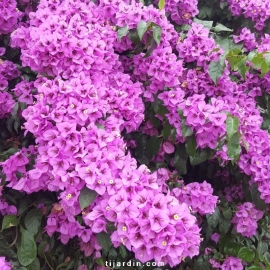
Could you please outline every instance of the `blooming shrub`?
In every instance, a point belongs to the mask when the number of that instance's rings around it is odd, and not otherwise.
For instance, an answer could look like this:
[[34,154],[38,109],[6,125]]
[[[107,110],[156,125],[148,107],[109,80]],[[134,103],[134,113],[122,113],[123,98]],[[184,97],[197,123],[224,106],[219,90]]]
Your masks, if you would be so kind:
[[[0,269],[100,269],[109,269],[108,262],[113,261],[118,269],[134,269],[125,263],[130,260],[145,264],[135,269],[189,269],[256,270],[270,268],[269,239],[269,208],[270,196],[268,167],[270,159],[269,112],[270,41],[268,34],[268,3],[210,1],[170,1],[66,0],[16,1],[11,0],[1,3],[4,15],[0,22],[0,161],[1,168],[0,205],[2,229],[0,233]],[[247,20],[241,20],[242,9]]]

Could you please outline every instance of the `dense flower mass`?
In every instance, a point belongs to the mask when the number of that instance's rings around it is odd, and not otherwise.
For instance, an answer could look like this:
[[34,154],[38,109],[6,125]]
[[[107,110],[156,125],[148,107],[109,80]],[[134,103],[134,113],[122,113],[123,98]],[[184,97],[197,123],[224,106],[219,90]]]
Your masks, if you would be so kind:
[[17,27],[18,19],[19,21],[22,17],[23,13],[18,10],[17,6],[17,2],[14,0],[4,0],[0,2],[1,17],[0,20],[0,35],[3,34],[8,34],[12,32]]
[[167,1],[166,2],[166,11],[170,13],[170,16],[172,20],[178,24],[190,23],[191,19],[192,18],[196,16],[199,12],[197,7],[198,1],[196,0],[189,1],[185,0],[180,1],[174,0],[169,0]]
[[237,16],[244,15],[245,18],[250,18],[255,24],[255,28],[259,30],[263,29],[265,25],[265,22],[269,19],[270,13],[269,11],[270,7],[269,2],[266,0],[262,0],[258,1],[254,0],[250,1],[244,0],[235,1],[233,0],[229,0],[229,6],[231,11],[233,15]]
[[[256,233],[266,242],[267,235],[262,228],[269,228],[267,206],[270,201],[269,165],[270,161],[269,109],[270,77],[270,63],[269,59],[270,43],[269,35],[255,32],[243,25],[233,30],[215,22],[192,22],[195,15],[211,17],[212,7],[201,8],[202,2],[182,0],[152,1],[88,0],[61,0],[21,1],[5,0],[0,3],[3,15],[0,19],[0,153],[1,164],[0,203],[2,230],[7,230],[5,245],[12,251],[5,257],[0,257],[0,268],[4,270],[12,269],[10,259],[16,258],[12,266],[37,267],[39,256],[50,269],[58,269],[63,262],[76,270],[109,269],[103,264],[110,258],[134,258],[143,263],[150,261],[162,262],[173,269],[181,263],[188,269],[201,265],[223,270],[242,270],[245,265],[262,265],[250,255],[247,260],[240,251],[245,243],[254,248],[258,241],[252,238]],[[267,26],[269,3],[238,0],[227,3],[233,15],[251,18],[259,31]],[[68,254],[58,259],[52,241],[72,247]],[[25,261],[22,254],[31,245],[38,257]],[[240,258],[228,256],[232,244]],[[222,10],[226,13],[226,3],[221,1]],[[71,260],[74,246],[80,249],[75,254]],[[233,18],[228,17],[231,26],[236,24]],[[16,243],[18,257],[12,253]]]
[[[12,62],[7,60],[2,60],[0,57],[0,118],[2,118],[7,115],[11,113],[15,104],[15,102],[11,94],[5,91],[8,87],[8,82],[15,78],[19,76],[20,72],[17,69],[16,65]],[[5,50],[3,49],[1,53],[1,47],[0,50],[0,56],[5,54]]]
[[185,202],[186,204],[191,206],[193,212],[197,212],[202,215],[209,214],[213,213],[216,207],[218,197],[212,195],[213,191],[212,186],[205,181],[201,184],[197,183],[191,183],[181,188],[177,188],[173,190],[173,191],[175,195],[181,202]]
[[229,256],[224,262],[221,267],[222,270],[243,270],[244,268],[241,262],[241,259]]
[[237,232],[244,236],[249,237],[255,235],[257,227],[258,227],[257,224],[258,220],[262,218],[263,214],[263,212],[255,208],[254,204],[247,202],[237,207],[239,208],[237,210],[237,211],[233,219],[232,218],[232,223],[234,223],[236,227]]

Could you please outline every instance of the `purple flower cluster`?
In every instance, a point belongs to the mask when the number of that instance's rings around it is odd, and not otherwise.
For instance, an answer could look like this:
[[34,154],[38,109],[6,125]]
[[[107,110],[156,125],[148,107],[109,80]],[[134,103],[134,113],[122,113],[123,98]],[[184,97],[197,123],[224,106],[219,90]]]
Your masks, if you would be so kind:
[[[134,57],[134,72],[135,78],[140,78],[141,81],[149,81],[151,82],[144,92],[144,97],[149,101],[154,101],[153,95],[158,93],[159,90],[163,90],[164,87],[174,87],[179,85],[179,77],[181,77],[183,70],[182,61],[177,59],[176,55],[172,53],[172,48],[173,47],[169,46],[164,48],[157,48],[149,58],[142,58],[142,54]],[[170,91],[171,99],[172,97],[171,104],[177,102],[177,98],[184,95],[181,93],[177,94]]]
[[36,150],[34,146],[30,146],[28,149],[24,148],[12,156],[4,162],[1,163],[2,171],[6,174],[8,183],[7,186],[17,190],[22,190],[28,192],[28,193],[39,190],[38,183],[39,185],[38,181],[34,182],[34,181],[31,182],[27,185],[23,185],[23,181],[18,182],[18,178],[16,174],[17,172],[20,173],[26,173],[26,167],[30,162],[30,160],[34,159],[36,156]]
[[196,139],[198,147],[202,148],[209,147],[214,150],[217,146],[218,139],[223,137],[226,133],[226,127],[225,122],[227,118],[226,111],[227,104],[221,99],[211,98],[211,104],[207,104],[205,101],[205,95],[196,95],[196,94],[183,101],[179,108],[183,110],[183,114],[186,118],[186,124],[192,128],[196,133]]
[[243,263],[242,265],[241,259],[230,256],[228,257],[227,257],[221,266],[221,270],[243,270],[244,268]]
[[[128,24],[131,28],[136,26],[139,20],[154,21],[160,25],[164,24],[164,34],[169,35],[172,28],[164,15],[152,7],[144,7],[140,4],[135,4],[134,9],[123,2],[118,7],[118,2],[108,3],[101,1],[100,6],[81,1],[76,4],[69,0],[54,5],[54,1],[42,1],[37,12],[28,14],[31,19],[29,28],[22,27],[12,34],[12,45],[22,48],[22,62],[38,72],[57,77],[51,81],[41,76],[33,83],[22,82],[13,90],[22,99],[32,102],[28,97],[33,87],[37,88],[36,103],[24,110],[22,114],[26,121],[24,127],[36,137],[37,148],[27,153],[21,151],[3,164],[3,169],[7,176],[7,181],[12,188],[30,193],[40,190],[60,191],[59,204],[55,204],[47,222],[46,230],[49,235],[59,231],[61,242],[66,243],[75,236],[79,238],[81,248],[87,256],[100,257],[101,248],[97,241],[96,234],[105,231],[108,223],[118,228],[111,236],[114,246],[124,245],[135,253],[136,258],[144,262],[152,259],[167,262],[172,266],[179,264],[184,257],[193,257],[199,253],[200,231],[196,224],[196,220],[185,203],[181,203],[173,196],[162,194],[168,175],[163,170],[153,174],[144,166],[137,167],[137,163],[126,150],[126,146],[120,134],[124,129],[128,132],[137,130],[143,119],[144,106],[141,99],[142,87],[141,83],[134,83],[128,75],[124,74],[122,65],[113,47],[119,48],[115,29],[106,18],[121,26]],[[164,41],[163,46],[167,46],[166,55],[163,50],[156,50],[151,58],[141,60],[143,55],[138,56],[138,60],[146,63],[144,70],[155,66],[154,60],[163,61],[164,70],[151,70],[149,74],[153,79],[153,83],[161,89],[165,86],[173,86],[178,83],[175,72],[182,73],[182,61],[177,61],[168,43]],[[79,203],[79,194],[84,187],[96,192],[98,196],[90,206],[82,210]],[[25,167],[32,155],[36,155],[34,168],[25,172]],[[173,152],[173,146],[168,142],[163,145],[164,152]],[[75,218],[82,214],[85,225],[80,225]],[[18,160],[20,155],[27,156],[13,167],[13,160]],[[134,13],[140,9],[141,15],[131,17],[127,10]],[[25,174],[19,180],[15,172],[19,170]],[[172,69],[166,76],[162,74],[168,66]],[[157,180],[157,173],[162,176]]]
[[245,47],[246,51],[250,51],[255,49],[258,46],[256,41],[255,34],[251,32],[248,28],[243,28],[240,33],[239,36],[234,35],[233,38],[235,43],[243,42]]
[[215,210],[217,203],[218,197],[212,195],[213,191],[213,189],[210,184],[208,184],[205,180],[202,184],[194,182],[180,188],[176,188],[172,191],[176,198],[181,202],[185,203],[191,207],[193,212],[198,213],[202,215],[208,214],[212,214]]
[[257,30],[261,30],[265,27],[265,22],[269,19],[270,15],[270,4],[268,0],[259,0],[261,1],[253,0],[230,0],[228,1],[230,9],[233,15],[236,16],[244,15],[245,18],[249,18],[255,23],[255,27]]
[[[262,95],[262,86],[269,89],[270,75],[261,80],[256,74],[248,73],[246,82],[232,82],[230,78],[231,72],[227,61],[224,72],[215,85],[212,81],[208,70],[210,62],[219,60],[223,51],[210,36],[209,30],[194,22],[185,39],[181,39],[166,17],[165,10],[160,11],[152,6],[145,6],[134,1],[102,0],[95,3],[85,0],[41,0],[38,11],[29,13],[30,23],[22,24],[11,36],[11,46],[20,48],[22,64],[39,73],[36,82],[28,82],[23,79],[13,90],[19,101],[30,105],[21,113],[25,120],[24,128],[35,136],[37,145],[22,150],[1,164],[6,177],[7,186],[13,189],[30,193],[46,190],[59,192],[59,202],[54,204],[47,221],[46,231],[51,237],[56,231],[63,244],[77,236],[81,250],[88,256],[101,257],[101,249],[96,236],[100,232],[107,232],[109,226],[115,230],[110,237],[115,248],[123,244],[127,249],[134,252],[137,259],[143,262],[151,260],[166,262],[172,267],[178,264],[186,257],[192,257],[199,254],[200,232],[194,213],[204,215],[214,213],[219,197],[213,195],[213,189],[207,182],[184,185],[170,191],[166,183],[172,174],[168,169],[162,168],[153,173],[144,165],[138,167],[136,160],[132,158],[127,147],[134,148],[136,144],[135,140],[124,141],[121,132],[129,133],[139,131],[150,136],[159,135],[159,131],[150,120],[144,121],[145,108],[142,100],[149,102],[161,102],[169,112],[164,115],[155,115],[163,126],[166,120],[176,131],[175,141],[171,136],[162,142],[160,149],[152,161],[162,162],[170,155],[174,153],[178,143],[186,141],[181,130],[182,120],[196,137],[197,148],[216,150],[216,157],[222,166],[230,160],[225,144],[226,134],[226,121],[229,114],[239,119],[239,131],[242,135],[240,143],[242,150],[238,164],[241,171],[251,176],[252,182],[258,183],[261,196],[266,202],[270,202],[269,166],[270,135],[260,128],[263,120],[256,105],[255,97]],[[119,57],[118,53],[134,48],[127,36],[118,41],[116,28],[127,26],[134,30],[140,21],[151,22],[162,27],[161,41],[150,57],[144,57],[145,53],[138,54],[131,58],[124,56]],[[245,203],[240,206],[232,221],[241,235],[250,237],[256,232],[258,220],[263,216],[263,212],[255,209],[253,204]],[[16,66],[8,61],[0,60],[0,118],[10,112],[15,104],[11,95],[5,92],[9,81],[19,76]],[[192,17],[198,13],[197,1],[167,0],[166,11],[177,24],[190,23]],[[235,42],[243,42],[247,51],[256,48],[255,36],[245,27],[238,36],[234,37]],[[212,266],[224,270],[243,268],[241,261],[229,256],[222,265],[212,260]],[[93,193],[97,196],[92,203],[82,209],[79,199],[83,189]],[[224,190],[227,201],[243,198],[242,189],[238,186]],[[0,209],[2,214],[16,214],[18,210],[1,198]],[[249,10],[241,1],[230,3],[233,12],[240,13],[237,8]],[[257,50],[269,50],[270,39],[266,34]],[[185,63],[196,63],[196,68],[184,68]],[[141,41],[146,45],[150,28]],[[219,237],[215,234],[212,239],[217,242]],[[244,16],[255,18],[245,11]],[[5,54],[4,49],[0,48],[0,55]],[[82,215],[83,223],[76,221]],[[262,26],[257,20],[256,28]],[[24,174],[19,180],[18,173]],[[178,116],[181,109],[183,117]],[[173,157],[170,166],[174,166]]]
[[[19,76],[20,72],[17,69],[16,65],[8,60],[4,61],[0,58],[0,118],[2,118],[8,114],[12,112],[15,102],[13,99],[12,95],[7,92],[6,91],[8,87],[8,82],[13,79]],[[6,51],[2,48],[0,48],[1,50],[0,56],[4,54]]]
[[23,102],[27,104],[28,105],[32,105],[34,100],[33,95],[34,86],[34,82],[29,82],[24,79],[22,79],[22,81],[17,84],[16,85],[14,89],[12,89],[12,90],[17,97],[19,102]]
[[199,12],[197,5],[198,5],[198,1],[196,0],[188,1],[190,0],[167,0],[166,3],[165,7],[166,11],[170,14],[171,19],[175,22],[180,25],[188,23],[190,23],[192,18],[196,16]]
[[249,202],[246,202],[241,205],[237,207],[237,211],[235,215],[232,220],[232,223],[234,223],[236,227],[236,231],[242,235],[248,237],[255,235],[257,227],[257,224],[258,220],[262,218],[264,214],[263,211],[258,210],[256,209],[254,204]]
[[17,208],[15,206],[11,205],[9,205],[5,199],[0,197],[0,211],[3,216],[6,215],[16,215],[17,213]]
[[238,200],[242,200],[244,199],[244,195],[242,187],[242,185],[240,184],[236,185],[232,186],[234,187],[226,187],[224,190],[225,196],[224,196],[228,202],[230,202]]
[[17,26],[18,20],[22,19],[23,13],[21,12],[17,9],[17,2],[14,0],[2,0],[0,3],[1,16],[0,19],[0,35],[3,34],[7,34],[12,32]]
[[1,270],[11,270],[12,268],[12,266],[10,262],[7,262],[5,257],[0,257],[0,266]]
[[219,46],[215,44],[214,38],[209,38],[209,29],[207,29],[201,24],[193,23],[191,28],[188,32],[187,37],[183,41],[178,43],[176,47],[177,51],[179,52],[179,56],[187,63],[196,61],[198,66],[207,67],[210,61],[218,61],[223,51]]

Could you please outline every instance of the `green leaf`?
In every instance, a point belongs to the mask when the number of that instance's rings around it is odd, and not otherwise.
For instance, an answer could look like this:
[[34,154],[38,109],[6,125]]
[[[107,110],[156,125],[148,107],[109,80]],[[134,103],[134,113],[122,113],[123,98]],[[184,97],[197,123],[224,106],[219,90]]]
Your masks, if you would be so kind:
[[220,61],[215,61],[217,62],[211,62],[209,66],[209,71],[208,69],[209,75],[210,77],[215,84],[217,84],[218,79],[223,75],[223,72],[225,68],[225,64],[220,63]]
[[5,237],[6,235],[4,233],[0,233],[0,256],[3,256],[11,258],[13,260],[17,260],[17,255],[10,247],[10,243],[8,243]]
[[242,247],[239,251],[237,257],[244,260],[244,261],[248,262],[252,262],[255,256],[255,254],[254,250],[252,250],[246,247]]
[[162,31],[161,27],[157,25],[154,25],[153,28],[153,37],[156,42],[158,45],[160,44]]
[[9,228],[13,226],[17,226],[19,223],[19,219],[14,215],[5,215],[3,219],[2,226],[2,232],[5,229]]
[[17,116],[19,107],[19,102],[16,102],[13,108],[12,116]]
[[228,115],[226,122],[227,139],[230,140],[231,140],[232,136],[238,131],[239,123],[239,119],[236,117],[234,117],[230,115]]
[[150,160],[157,154],[159,150],[163,140],[161,137],[156,136],[152,136],[146,143],[146,148],[148,156]]
[[146,58],[152,55],[153,52],[157,45],[156,41],[153,39],[151,41],[151,45],[149,49],[147,51],[143,57],[144,58]]
[[38,259],[39,258],[35,258],[33,262],[27,267],[27,270],[40,270],[40,263]]
[[230,220],[232,217],[232,210],[229,208],[225,209],[224,208],[222,212],[225,218]]
[[251,267],[247,267],[246,270],[265,270],[261,267],[257,266],[249,266]]
[[256,52],[252,51],[248,54],[247,58],[250,62],[256,55]]
[[140,21],[138,24],[137,28],[137,32],[140,40],[142,40],[142,39],[150,24],[151,23],[148,23],[144,21]]
[[231,138],[227,143],[227,151],[228,157],[234,159],[232,160],[237,160],[239,157],[241,152],[240,139],[241,135],[238,131],[237,133],[233,134]]
[[24,221],[26,229],[28,230],[28,232],[34,235],[35,235],[38,233],[41,222],[43,215],[42,211],[39,209],[33,209],[29,212],[28,212],[26,216]]
[[171,131],[171,135],[170,133],[172,141],[175,142],[176,138],[176,128],[172,128]]
[[195,156],[196,154],[196,148],[197,144],[196,142],[196,138],[193,134],[193,136],[188,137],[186,141],[185,145],[187,152],[190,156]]
[[262,64],[265,60],[261,54],[261,56],[257,54],[256,56],[252,58],[251,62],[254,64],[254,68],[256,69],[260,69]]
[[48,242],[45,240],[41,242],[38,246],[38,255],[42,258],[44,258],[44,255],[46,247],[49,246]]
[[265,252],[263,256],[265,261],[270,265],[270,253],[269,252]]
[[95,261],[98,265],[104,266],[104,263],[103,258],[96,258]]
[[218,207],[216,207],[215,212],[212,214],[206,215],[207,220],[207,224],[208,223],[210,227],[215,228],[218,224],[220,217],[220,212]]
[[220,8],[223,9],[229,4],[226,2],[220,2]]
[[165,6],[165,0],[159,0],[158,4],[159,10],[162,10]]
[[210,266],[208,262],[203,259],[203,257],[199,257],[196,261],[194,265],[194,269],[203,270],[210,270]]
[[178,155],[176,155],[174,159],[174,165],[177,172],[181,175],[185,175],[187,173],[187,169],[186,167],[187,163],[187,159],[185,159]]
[[124,260],[126,258],[127,254],[126,248],[122,245],[120,247],[119,245],[119,250],[120,254]]
[[190,162],[192,166],[198,165],[204,162],[208,159],[208,155],[207,150],[203,150],[199,149],[198,150],[194,156],[190,156],[189,159],[190,157]]
[[154,102],[151,103],[151,105],[153,108],[155,113],[163,116],[169,112],[167,108],[163,105],[163,103],[159,98],[158,100],[157,96],[154,96]]
[[268,245],[267,243],[260,240],[259,240],[257,248],[257,251],[259,255],[263,255],[264,253],[268,251]]
[[215,32],[233,32],[233,30],[229,28],[227,28],[227,27],[223,25],[218,23],[213,29]]
[[109,252],[110,248],[112,247],[112,243],[110,237],[107,233],[103,232],[97,234],[97,239],[99,244],[105,251]]
[[0,161],[4,161],[14,154],[18,152],[20,149],[18,148],[9,148],[8,150],[1,153],[0,154]]
[[270,68],[270,53],[268,53],[264,56],[265,62]]
[[222,216],[221,217],[219,223],[219,228],[220,232],[225,234],[226,233],[227,233],[231,226],[231,224],[230,220],[227,219]]
[[207,6],[202,6],[200,9],[199,16],[198,14],[199,19],[203,19],[202,20],[206,18],[208,15],[210,18],[209,14],[210,16],[212,12],[212,8]]
[[122,37],[126,36],[128,34],[129,30],[129,26],[127,25],[123,27],[122,27],[117,30],[117,33],[118,41],[121,41]]
[[226,255],[230,255],[232,256],[237,257],[239,251],[242,247],[241,244],[232,242],[230,242],[224,246],[224,252]]
[[171,126],[168,121],[165,121],[162,131],[162,133],[165,139],[168,140],[168,139],[171,134]]
[[262,200],[260,196],[261,194],[259,190],[258,189],[257,184],[253,183],[251,186],[250,190],[251,194],[252,200],[254,203],[257,209],[264,211],[267,209],[267,206],[264,200]]
[[131,29],[128,34],[129,39],[133,42],[131,43],[138,44],[141,42],[141,41],[138,35],[138,33],[136,29]]
[[193,133],[193,132],[189,126],[185,125],[185,119],[182,119],[181,124],[181,129],[183,138],[185,138],[192,135]]
[[261,74],[263,75],[267,74],[270,69],[270,68],[267,64],[266,62],[263,62],[261,66]]
[[18,249],[18,257],[19,261],[23,266],[27,266],[31,264],[35,259],[37,254],[37,250],[36,243],[35,243],[33,235],[29,232],[21,227],[21,244]]
[[149,159],[147,155],[146,147],[147,137],[148,139],[147,135],[143,134],[141,134],[137,137],[136,138],[137,146],[135,150],[135,154],[137,161],[141,164],[149,165]]
[[116,259],[118,254],[116,249],[113,247],[112,247],[109,252],[108,257],[109,260],[115,260]]
[[240,75],[244,78],[246,78],[246,73],[248,69],[247,68],[246,63],[247,57],[246,57],[242,59],[237,66],[238,71]]
[[213,21],[210,21],[200,20],[196,18],[195,17],[193,21],[195,22],[195,23],[204,25],[205,28],[211,29],[213,24]]
[[82,210],[87,207],[94,201],[97,196],[98,195],[96,191],[90,189],[85,186],[80,192],[79,199],[80,206]]

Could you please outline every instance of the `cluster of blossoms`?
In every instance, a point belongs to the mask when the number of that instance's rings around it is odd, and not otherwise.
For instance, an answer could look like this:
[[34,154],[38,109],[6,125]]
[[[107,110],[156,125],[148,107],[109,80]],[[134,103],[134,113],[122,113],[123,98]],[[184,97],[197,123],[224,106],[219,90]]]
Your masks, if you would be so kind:
[[173,193],[178,200],[185,203],[191,207],[193,212],[201,214],[201,215],[210,214],[214,212],[217,204],[218,197],[212,195],[213,191],[213,189],[210,184],[208,184],[205,180],[202,184],[194,182],[180,188],[176,188],[172,190]]
[[265,22],[269,19],[270,15],[270,6],[269,1],[265,0],[259,0],[261,1],[253,0],[250,1],[246,0],[241,0],[237,1],[233,0],[228,1],[230,9],[233,15],[236,16],[244,15],[245,18],[250,18],[254,23],[255,21],[255,26],[254,26],[257,30],[261,30],[265,27]]
[[11,263],[6,261],[6,258],[4,257],[0,257],[0,264],[1,270],[11,270],[12,268]]
[[[239,118],[239,131],[242,135],[241,146],[245,151],[241,152],[239,168],[252,177],[252,181],[257,182],[263,198],[270,203],[270,190],[268,169],[270,161],[269,153],[270,145],[269,135],[260,129],[262,120],[254,98],[261,95],[260,84],[269,85],[270,75],[260,82],[254,74],[247,74],[247,81],[239,84],[230,80],[230,71],[227,65],[216,86],[211,80],[208,70],[210,61],[218,61],[223,51],[209,36],[209,30],[193,22],[185,40],[178,40],[178,35],[165,16],[165,10],[160,11],[152,6],[144,6],[140,3],[115,0],[102,0],[95,4],[91,1],[53,0],[42,0],[37,12],[29,14],[30,20],[29,25],[23,25],[11,35],[11,45],[22,50],[21,58],[23,66],[29,66],[40,74],[35,82],[21,81],[13,90],[19,101],[30,105],[22,114],[26,121],[24,128],[35,136],[37,145],[22,150],[1,164],[6,177],[7,186],[13,189],[30,193],[46,190],[59,192],[59,203],[54,204],[47,221],[46,231],[51,237],[56,231],[63,244],[77,236],[82,251],[88,256],[101,257],[101,248],[97,240],[97,233],[108,231],[108,225],[115,230],[110,237],[114,246],[125,245],[127,249],[134,252],[136,258],[143,262],[151,260],[168,263],[171,267],[178,264],[186,257],[192,257],[199,254],[200,232],[195,216],[189,211],[202,215],[214,213],[218,197],[213,195],[213,189],[209,183],[192,183],[169,192],[165,182],[171,177],[167,169],[160,169],[152,175],[146,166],[137,167],[136,159],[132,158],[120,132],[130,133],[139,129],[148,136],[159,135],[159,130],[149,121],[143,122],[145,110],[142,97],[148,102],[161,101],[168,111],[165,115],[166,119],[176,130],[175,144],[170,138],[163,142],[153,161],[164,161],[166,156],[174,153],[177,143],[186,141],[181,132],[181,125],[184,121],[196,138],[197,148],[210,148],[215,150],[226,136],[226,120],[229,114]],[[117,39],[116,26],[135,29],[140,21],[151,22],[162,27],[161,41],[150,57],[144,58],[143,52],[130,59],[124,56],[120,58],[117,53],[132,49],[135,45],[127,38]],[[233,220],[239,233],[248,237],[255,234],[258,219],[264,215],[250,203],[244,203],[239,208]],[[195,1],[189,2],[168,0],[165,6],[172,19],[178,23],[190,23],[190,18],[198,13]],[[0,60],[0,92],[5,89],[9,81],[19,75],[15,65],[10,62]],[[212,266],[223,270],[244,269],[239,259],[228,257],[222,265],[213,261]],[[234,37],[235,42],[243,41],[247,51],[255,47],[255,36],[244,28],[238,37]],[[86,190],[97,195],[91,205],[82,209],[78,197]],[[1,199],[0,210],[2,214],[16,214],[17,210]],[[0,100],[1,110],[7,113],[15,104],[3,96]],[[224,162],[229,161],[226,145],[214,155]],[[232,192],[225,188],[227,201],[235,200],[239,187]],[[184,64],[196,62],[197,67],[193,69],[183,68]],[[151,33],[149,28],[141,42],[147,43],[146,36]],[[268,48],[263,42],[258,51]],[[29,168],[30,160],[35,160],[35,165]],[[179,115],[177,109],[183,111],[183,120]],[[135,147],[134,141],[130,141],[129,146]],[[155,115],[164,123],[165,118]],[[19,180],[18,173],[24,174]],[[77,221],[82,217],[83,223]],[[47,75],[54,77],[48,80]],[[174,166],[172,158],[170,166]],[[241,192],[239,198],[244,198]]]
[[237,184],[239,185],[235,185],[232,187],[226,187],[224,190],[224,196],[228,202],[230,202],[238,200],[242,200],[244,199],[244,195],[243,190],[241,184]]
[[[39,190],[38,183],[33,181],[28,184],[31,184],[31,186],[27,185],[22,185],[22,182],[17,182],[19,181],[17,174],[18,173],[23,174],[27,172],[26,166],[29,165],[30,161],[35,159],[36,155],[36,150],[34,146],[29,146],[31,147],[21,149],[20,151],[13,155],[8,159],[4,162],[1,163],[1,165],[2,169],[6,176],[8,180],[7,188],[8,187],[13,188],[13,189],[25,191],[28,193]],[[19,183],[20,183],[21,187],[17,187],[15,186]]]
[[171,19],[175,22],[180,25],[187,23],[190,23],[192,18],[196,16],[199,12],[197,5],[198,5],[198,1],[196,0],[189,1],[187,0],[167,0],[166,3],[165,7],[166,11],[170,14]]
[[7,201],[3,198],[0,197],[0,211],[3,216],[6,215],[16,215],[17,213],[17,208],[13,205],[9,205]]
[[258,220],[262,218],[264,214],[263,211],[258,210],[256,209],[254,204],[249,202],[246,202],[241,205],[237,207],[237,211],[235,215],[232,220],[232,223],[234,223],[236,227],[237,232],[244,236],[249,237],[255,235],[257,227],[257,224]]
[[[13,99],[12,95],[6,92],[6,90],[8,86],[8,82],[13,79],[19,76],[20,72],[17,69],[16,65],[10,61],[6,60],[5,61],[0,58],[0,118],[2,118],[8,114],[12,112],[15,102]],[[4,48],[0,48],[0,56],[4,55],[5,51],[5,49]]]
[[192,130],[195,130],[196,136],[197,146],[203,148],[208,147],[214,149],[217,147],[218,139],[223,137],[226,133],[226,127],[225,122],[227,118],[226,112],[224,113],[226,106],[225,102],[221,99],[211,98],[211,104],[207,104],[205,101],[205,95],[196,95],[196,94],[183,101],[179,108],[183,110],[183,114],[186,118],[186,124],[192,128]]
[[28,105],[32,105],[34,101],[34,96],[33,98],[34,90],[34,82],[29,82],[24,79],[22,79],[22,81],[17,84],[16,85],[12,90],[18,99],[19,102],[22,102],[27,104]]
[[230,256],[225,259],[225,260],[222,264],[217,261],[213,259],[210,259],[209,261],[211,265],[214,269],[229,270],[243,270],[244,268],[243,263],[242,265],[241,259]]
[[197,66],[201,66],[205,68],[207,67],[210,61],[218,61],[223,52],[223,50],[219,46],[215,44],[214,38],[209,38],[209,29],[207,29],[201,24],[193,23],[191,28],[188,32],[187,37],[183,41],[178,43],[176,47],[180,57],[187,63],[197,61]]
[[[164,87],[174,87],[179,85],[179,77],[181,77],[183,69],[182,65],[183,65],[182,61],[177,59],[176,55],[172,53],[172,49],[171,46],[168,46],[164,48],[157,48],[149,58],[142,58],[142,54],[134,57],[134,71],[135,78],[140,78],[141,81],[150,81],[149,86],[147,86],[144,95],[147,101],[154,101],[154,94],[157,94],[159,90],[163,90]],[[175,101],[178,96],[173,96],[173,91],[171,94]]]
[[[117,4],[101,2],[99,6],[82,2],[74,4],[70,1],[64,1],[56,6],[51,1],[42,1],[38,10],[35,14],[30,13],[31,20],[29,29],[22,27],[12,34],[12,45],[21,47],[23,65],[29,65],[32,69],[57,77],[51,81],[40,76],[31,87],[23,81],[15,90],[18,95],[34,86],[37,90],[36,103],[23,111],[26,130],[34,134],[37,143],[34,169],[25,172],[19,180],[13,170],[24,170],[29,159],[23,159],[19,165],[12,169],[12,158],[3,164],[3,169],[7,176],[7,181],[12,188],[30,193],[40,190],[60,191],[59,204],[55,204],[48,218],[46,230],[49,235],[58,232],[63,243],[76,236],[80,239],[81,249],[89,256],[94,253],[94,257],[100,257],[100,248],[95,234],[105,231],[108,222],[117,228],[110,237],[115,246],[124,245],[135,253],[136,258],[144,262],[151,260],[167,262],[172,266],[179,264],[184,257],[193,257],[199,253],[200,231],[196,223],[196,219],[190,212],[188,206],[172,196],[162,194],[167,175],[161,172],[163,181],[157,179],[157,173],[151,174],[145,165],[138,168],[136,162],[126,150],[125,144],[119,133],[125,129],[127,133],[138,129],[143,119],[144,106],[141,99],[142,87],[140,83],[133,83],[129,76],[124,74],[122,66],[114,52],[114,46],[119,47],[116,33],[107,21],[109,16],[111,21],[121,26],[129,17],[124,10],[131,7],[123,3],[114,11],[113,6]],[[136,4],[142,15],[141,19],[154,21],[161,26],[163,21],[169,25],[165,17],[152,7],[147,8]],[[97,196],[93,203],[82,210],[78,200],[81,190],[86,188],[95,191]],[[168,49],[166,57],[171,59],[181,75],[182,61],[177,62],[166,42]],[[176,85],[173,72],[170,79],[162,77],[171,86]],[[82,214],[85,225],[80,225],[76,218]],[[172,150],[171,145],[165,143],[163,149],[168,152]],[[131,28],[137,24],[140,18],[136,18],[134,22],[129,21]],[[157,80],[161,73],[153,72],[153,77]],[[157,50],[153,57],[158,58],[161,53]],[[14,156],[15,161],[23,153],[21,152]],[[50,21],[46,20],[50,13]],[[104,14],[104,8],[109,12]]]
[[1,16],[0,19],[0,35],[5,34],[11,33],[17,26],[18,20],[22,19],[23,13],[18,10],[17,8],[17,4],[16,0],[2,0],[0,3]]
[[233,38],[235,43],[243,42],[244,48],[247,50],[245,51],[250,51],[255,49],[257,45],[256,38],[255,39],[255,34],[251,32],[248,28],[243,28],[239,34],[240,35],[234,35]]

